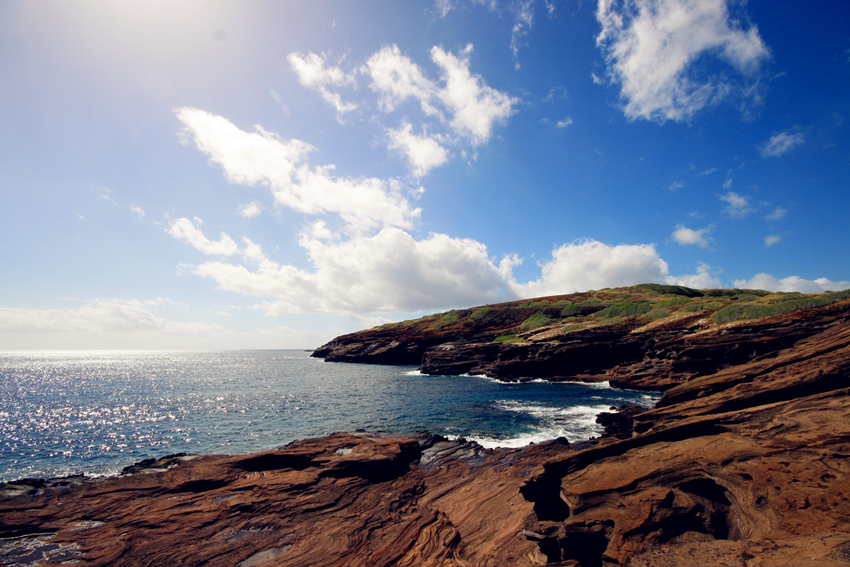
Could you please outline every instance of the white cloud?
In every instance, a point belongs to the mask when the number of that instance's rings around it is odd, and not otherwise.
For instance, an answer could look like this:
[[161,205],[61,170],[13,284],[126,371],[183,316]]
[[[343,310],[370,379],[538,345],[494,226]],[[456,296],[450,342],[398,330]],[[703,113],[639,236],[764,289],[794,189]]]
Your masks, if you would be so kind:
[[780,220],[784,218],[787,214],[788,210],[780,207],[776,207],[774,211],[765,216],[765,220]]
[[773,135],[769,140],[759,147],[759,151],[762,157],[778,157],[805,143],[805,135],[801,132],[792,133],[786,132],[782,132]]
[[199,150],[210,156],[210,160],[223,168],[225,176],[230,182],[245,185],[268,185],[277,203],[301,213],[313,215],[335,213],[354,231],[370,230],[384,226],[411,227],[414,219],[419,217],[421,210],[412,207],[402,194],[402,186],[398,181],[373,178],[334,177],[332,165],[311,168],[307,162],[307,154],[314,149],[311,145],[296,139],[286,140],[257,126],[254,132],[245,132],[224,118],[194,108],[179,108],[174,111],[184,126],[183,134],[185,142],[192,139]]
[[312,239],[321,240],[326,240],[335,238],[336,236],[327,226],[326,222],[319,219],[312,223],[308,228],[308,234]]
[[459,57],[436,46],[431,49],[432,60],[441,68],[445,85],[437,94],[439,98],[451,111],[453,115],[449,126],[460,135],[468,139],[473,146],[477,146],[489,140],[494,125],[507,119],[513,112],[513,106],[518,100],[486,85],[480,76],[472,74],[469,69],[469,57],[473,46],[470,44],[461,52]]
[[[428,137],[412,137],[411,118],[404,118],[400,124],[385,129],[392,134],[390,149],[401,149],[409,159],[417,176],[424,175],[429,170],[447,162],[448,153],[444,146],[458,146],[469,144],[474,148],[488,141],[496,124],[503,123],[512,113],[519,100],[488,86],[482,77],[470,72],[471,44],[456,54],[435,46],[430,51],[431,60],[440,68],[440,77],[437,81],[427,77],[421,68],[395,45],[388,45],[372,54],[357,70],[370,79],[369,88],[378,96],[377,105],[384,114],[390,114],[412,100],[421,110],[427,123],[414,124],[416,130],[432,132]],[[312,53],[305,56],[295,53],[289,55],[290,61],[299,72],[303,84],[327,94],[324,85],[336,82],[343,83],[353,80],[353,75],[346,76],[337,67],[332,74],[325,66],[324,58]],[[452,8],[452,3],[444,2],[436,5],[441,12]]]
[[139,207],[135,205],[131,205],[130,208],[133,212],[137,214],[139,220],[143,219],[145,215],[145,211]]
[[471,43],[457,56],[436,46],[430,50],[431,59],[441,68],[441,85],[424,76],[421,69],[406,56],[402,55],[397,46],[386,46],[369,58],[364,68],[372,80],[370,88],[379,94],[379,106],[386,112],[390,112],[407,99],[417,100],[425,114],[443,120],[443,114],[436,106],[441,103],[451,116],[449,126],[455,133],[467,139],[474,147],[489,140],[494,125],[507,119],[513,112],[513,106],[518,100],[488,86],[479,75],[473,75],[469,69],[469,59],[472,49]]
[[556,127],[560,128],[564,128],[572,124],[573,123],[573,119],[571,117],[567,117],[563,120],[559,121],[556,123]]
[[83,302],[82,306],[74,308],[42,309],[0,308],[0,340],[6,349],[127,349],[154,348],[158,349],[269,348],[313,348],[344,332],[340,329],[330,329],[326,331],[296,330],[281,326],[245,332],[228,330],[216,323],[201,321],[175,321],[154,315],[149,307],[172,302],[162,299],[152,300],[92,299]]
[[664,282],[670,285],[678,285],[698,289],[716,289],[722,287],[722,282],[717,278],[711,275],[711,268],[708,264],[702,263],[698,266],[696,274],[677,276],[668,276]]
[[400,150],[408,159],[415,176],[420,177],[425,175],[432,169],[440,166],[448,161],[448,152],[436,139],[426,136],[421,137],[412,133],[412,124],[404,123],[400,129],[388,131],[390,139],[389,147]]
[[195,217],[195,223],[186,218],[181,218],[173,220],[169,223],[169,228],[165,231],[172,236],[189,244],[205,254],[214,255],[222,255],[226,256],[236,254],[238,250],[235,242],[226,234],[222,231],[219,241],[212,241],[205,237],[200,228],[202,223],[201,219]]
[[713,227],[710,225],[699,230],[695,230],[688,228],[681,224],[675,226],[675,230],[672,234],[672,238],[681,245],[696,245],[704,248],[709,246],[710,242],[706,235]]
[[581,240],[569,244],[565,244],[552,251],[552,259],[541,264],[542,273],[539,279],[523,284],[513,285],[522,297],[534,297],[570,293],[595,289],[632,285],[640,283],[665,281],[669,266],[659,255],[653,245],[624,245],[610,246],[594,240]]
[[629,119],[666,120],[686,121],[703,108],[737,94],[742,97],[754,89],[737,88],[724,76],[719,74],[706,78],[700,78],[697,66],[701,58],[713,56],[723,60],[745,75],[753,75],[769,53],[755,26],[744,29],[741,22],[730,17],[726,0],[599,0],[597,18],[602,27],[596,43],[606,54],[609,78],[621,85],[621,95],[625,102],[624,112]]
[[[510,46],[512,51],[514,60],[517,60],[522,38],[526,36],[530,31],[533,25],[533,9],[534,0],[521,0],[513,5],[513,8],[516,20],[512,29]],[[517,61],[514,67],[519,70],[520,66]]]
[[435,0],[435,6],[440,15],[441,18],[444,18],[454,7],[454,6],[451,0]]
[[722,195],[718,195],[719,199],[727,203],[727,207],[724,209],[724,213],[731,217],[740,219],[746,217],[753,211],[748,196],[742,196],[733,191],[731,191]]
[[542,102],[548,102],[553,103],[557,99],[568,98],[568,92],[566,88],[562,86],[557,86],[552,88]]
[[782,240],[782,236],[777,234],[778,235],[769,235],[764,238],[764,242],[766,247],[772,246],[778,243]]
[[392,112],[400,104],[410,98],[418,100],[424,112],[429,115],[435,115],[440,112],[430,103],[437,95],[437,86],[429,79],[424,76],[421,69],[409,58],[401,54],[399,48],[395,45],[384,47],[368,59],[363,69],[370,77],[372,81],[370,88],[379,94],[379,107],[385,112]]
[[120,333],[140,331],[163,331],[169,328],[175,329],[175,324],[155,316],[147,307],[154,305],[160,305],[168,301],[160,299],[149,301],[110,299],[97,299],[87,300],[80,308],[44,309],[0,308],[0,333],[64,333],[93,332]]
[[[441,18],[443,18],[452,10],[457,8],[455,0],[435,0],[435,7],[439,13]],[[471,0],[471,3],[484,6],[491,11],[495,11],[497,8],[497,0]]]
[[749,289],[761,289],[771,291],[786,292],[819,293],[827,291],[838,291],[850,289],[850,282],[846,281],[833,282],[826,278],[821,278],[813,280],[807,280],[797,276],[790,276],[782,279],[778,279],[771,275],[766,273],[760,273],[748,280],[734,280],[735,287]]
[[257,253],[251,260],[255,268],[221,262],[207,262],[193,268],[195,274],[213,279],[221,289],[257,297],[268,297],[274,300],[264,304],[267,310],[275,314],[302,312],[357,314],[384,312],[409,312],[507,300],[515,297],[506,287],[505,279],[512,265],[510,258],[497,265],[489,258],[485,246],[473,240],[452,238],[441,234],[432,234],[424,240],[416,240],[409,234],[397,228],[385,228],[373,237],[358,236],[342,243],[327,243],[303,234],[300,244],[307,252],[313,267],[313,272],[279,264]]
[[252,201],[252,202],[240,205],[238,208],[238,214],[246,218],[252,218],[261,214],[263,209],[262,205],[256,201]]
[[326,102],[330,103],[340,115],[349,112],[357,108],[357,103],[343,102],[340,94],[331,92],[328,88],[329,85],[336,86],[344,86],[354,82],[353,76],[345,73],[337,66],[326,66],[326,54],[319,55],[312,53],[303,56],[299,53],[290,53],[287,58],[291,66],[296,73],[300,83],[304,86],[318,91]]

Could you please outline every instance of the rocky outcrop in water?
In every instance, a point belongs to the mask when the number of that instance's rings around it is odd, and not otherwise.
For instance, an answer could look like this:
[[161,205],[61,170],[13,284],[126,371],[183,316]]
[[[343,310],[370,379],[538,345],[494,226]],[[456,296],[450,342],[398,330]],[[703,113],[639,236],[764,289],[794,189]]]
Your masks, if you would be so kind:
[[514,450],[485,450],[474,444],[424,434],[404,439],[373,434],[343,434],[297,442],[282,450],[246,456],[173,456],[139,464],[122,477],[94,482],[86,478],[10,483],[0,489],[0,565],[60,564],[71,560],[84,565],[235,565],[240,567],[313,565],[436,566],[556,565],[574,567],[630,566],[635,567],[839,567],[850,563],[850,301],[842,299],[763,319],[703,324],[687,315],[658,325],[618,322],[596,333],[597,346],[540,339],[521,343],[455,342],[433,349],[440,364],[517,379],[539,372],[556,379],[574,372],[587,380],[609,379],[614,384],[666,390],[654,409],[625,408],[600,418],[607,436],[580,443],[553,442]]

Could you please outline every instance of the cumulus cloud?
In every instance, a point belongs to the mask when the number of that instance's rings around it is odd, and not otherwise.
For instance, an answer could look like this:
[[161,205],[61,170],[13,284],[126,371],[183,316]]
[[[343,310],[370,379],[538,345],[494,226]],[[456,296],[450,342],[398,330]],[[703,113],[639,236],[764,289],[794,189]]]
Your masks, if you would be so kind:
[[745,29],[741,21],[730,16],[726,0],[599,0],[596,16],[602,28],[596,43],[603,51],[607,61],[609,79],[621,85],[621,96],[625,102],[624,111],[628,119],[667,120],[686,121],[703,108],[735,95],[744,96],[753,88],[736,87],[725,75],[701,76],[700,60],[707,57],[716,57],[729,64],[745,77],[753,77],[769,53],[755,25]]
[[326,56],[309,53],[305,56],[298,53],[291,53],[286,57],[298,77],[300,83],[304,86],[315,90],[320,93],[323,99],[334,107],[340,115],[356,109],[358,105],[350,102],[343,102],[340,94],[332,92],[327,88],[331,86],[343,86],[353,83],[354,77],[343,72],[339,66],[326,66]]
[[790,276],[785,278],[779,279],[767,273],[760,273],[748,280],[743,279],[734,281],[735,287],[749,289],[761,289],[769,291],[786,292],[817,293],[829,291],[838,291],[850,289],[850,282],[846,281],[833,282],[826,278],[820,278],[813,280],[807,280],[798,276]]
[[256,201],[252,201],[252,202],[240,205],[238,208],[238,214],[246,218],[252,218],[261,214],[263,209],[261,204]]
[[647,244],[611,246],[595,240],[579,240],[559,247],[553,250],[551,259],[541,263],[541,278],[524,284],[512,281],[513,287],[517,294],[526,298],[570,293],[609,287],[619,287],[651,282],[702,287],[720,287],[720,281],[710,275],[708,265],[702,264],[695,275],[669,276],[669,265],[660,256],[654,245]]
[[688,228],[681,224],[678,224],[671,236],[674,240],[681,245],[696,245],[704,248],[709,246],[710,242],[706,235],[712,228],[712,226],[708,226],[698,230],[695,230]]
[[419,66],[408,57],[402,54],[397,46],[385,46],[369,58],[362,69],[371,79],[370,88],[379,95],[379,107],[386,112],[391,112],[408,99],[419,101],[424,114],[442,119],[444,111],[450,114],[449,127],[457,134],[478,145],[487,141],[495,124],[502,122],[513,113],[513,106],[518,100],[488,86],[481,76],[471,73],[469,57],[473,49],[471,43],[456,55],[437,46],[433,47],[430,52],[432,60],[441,69],[441,82],[437,83],[426,77]]
[[130,208],[133,212],[137,214],[139,220],[143,219],[145,215],[145,211],[141,208],[135,205],[131,205]]
[[363,68],[363,72],[367,73],[372,80],[370,88],[379,95],[379,107],[385,112],[392,112],[398,105],[411,98],[419,101],[424,112],[429,115],[438,114],[438,110],[430,103],[436,97],[437,87],[433,81],[425,77],[421,69],[408,57],[402,54],[397,45],[385,46],[369,58]]
[[431,49],[432,60],[440,67],[445,85],[437,94],[439,98],[453,114],[450,125],[455,132],[469,139],[474,147],[489,140],[494,125],[507,119],[513,112],[513,106],[518,100],[486,85],[480,76],[472,74],[469,69],[469,58],[473,46],[469,44],[458,56],[441,48],[436,46]]
[[610,246],[594,240],[581,240],[569,244],[565,244],[553,250],[551,259],[540,264],[541,268],[541,278],[524,284],[515,283],[514,287],[525,297],[533,297],[577,292],[608,287],[626,286],[641,283],[663,281],[667,276],[668,264],[661,258],[653,245],[624,245]]
[[489,257],[485,245],[473,240],[453,238],[440,233],[418,241],[405,231],[395,228],[385,228],[372,237],[359,236],[344,242],[328,243],[307,234],[302,235],[300,243],[307,253],[313,268],[309,271],[278,263],[257,252],[243,264],[207,262],[193,268],[194,273],[214,280],[220,288],[245,295],[273,299],[263,304],[268,313],[275,314],[302,312],[359,314],[383,312],[408,312],[513,299],[515,295],[506,287],[505,280],[512,264],[510,259],[497,264]]
[[773,135],[770,139],[758,148],[762,157],[778,157],[787,153],[799,146],[805,143],[805,135],[801,132],[789,133],[791,132],[782,132]]
[[[369,89],[378,96],[377,107],[388,115],[410,101],[420,108],[429,127],[423,122],[416,130],[435,132],[429,136],[414,136],[408,117],[397,126],[388,128],[390,149],[402,150],[416,176],[424,175],[429,170],[445,163],[449,157],[445,146],[467,144],[475,148],[489,140],[496,125],[505,121],[512,113],[519,100],[488,86],[483,78],[470,72],[470,55],[473,49],[471,44],[456,54],[436,46],[430,50],[430,57],[439,69],[440,75],[438,79],[429,78],[421,68],[395,45],[385,46],[370,56],[356,71],[369,78]],[[302,84],[318,91],[342,113],[355,107],[340,106],[338,95],[329,92],[326,85],[344,85],[354,81],[354,73],[347,75],[338,67],[327,67],[325,57],[311,53],[304,55],[292,53],[288,57]],[[442,11],[451,9],[452,3],[444,2],[436,6]]]
[[407,158],[411,166],[413,174],[418,177],[424,176],[432,169],[440,166],[448,161],[448,151],[434,138],[426,136],[417,136],[412,131],[412,124],[404,123],[400,129],[388,131],[390,139],[389,147],[400,150]]
[[296,139],[286,140],[257,126],[254,132],[243,131],[222,117],[195,108],[178,108],[175,113],[184,126],[182,134],[184,142],[194,141],[197,148],[209,156],[211,161],[221,166],[229,182],[245,185],[265,185],[270,188],[277,204],[305,214],[315,215],[329,213],[338,214],[352,231],[369,230],[385,226],[411,227],[413,220],[419,217],[421,210],[412,207],[403,195],[402,186],[398,181],[373,178],[354,178],[333,176],[334,165],[311,167],[307,161],[307,155],[315,148],[305,142]]
[[181,218],[173,220],[169,223],[169,228],[165,231],[172,236],[189,244],[193,247],[205,254],[212,255],[220,255],[229,256],[237,253],[237,245],[230,236],[222,232],[219,241],[211,241],[205,236],[200,228],[202,220],[196,217],[194,222],[186,218]]
[[677,276],[669,276],[665,279],[665,283],[672,285],[679,285],[696,289],[714,289],[722,287],[722,282],[716,277],[711,274],[711,267],[705,263],[700,263],[697,269],[697,273],[693,274]]
[[[209,261],[183,268],[215,282],[219,289],[261,299],[256,307],[271,315],[306,312],[346,314],[353,317],[391,313],[408,313],[503,301],[519,298],[649,282],[712,280],[707,271],[688,276],[669,276],[668,267],[653,245],[610,245],[588,239],[554,249],[551,260],[540,264],[541,277],[526,283],[517,282],[513,272],[521,260],[513,254],[497,259],[490,256],[484,243],[435,233],[418,239],[405,230],[420,213],[398,194],[396,183],[376,179],[356,180],[331,176],[329,167],[311,168],[305,161],[311,146],[297,140],[285,140],[256,126],[255,132],[242,131],[225,119],[200,110],[183,108],[175,111],[184,126],[183,137],[187,144],[191,141],[217,165],[232,183],[268,185],[278,203],[308,216],[298,242],[309,260],[309,268],[276,262],[246,236],[240,247],[224,232],[216,243],[204,236],[199,219],[182,218],[172,221],[167,232],[206,253],[232,256],[239,253],[241,260]],[[407,125],[391,133],[400,149],[407,152],[415,169],[422,173],[445,158]],[[343,235],[332,232],[320,215],[334,212],[352,228]]]
[[718,195],[719,199],[727,203],[727,206],[723,212],[730,217],[739,219],[744,218],[750,214],[753,210],[748,196],[743,196],[733,191],[727,193],[722,195]]
[[764,237],[764,242],[766,247],[772,246],[778,243],[782,240],[782,236],[778,234],[774,235],[769,235]]
[[557,122],[556,125],[557,128],[565,128],[573,123],[573,119],[570,117],[566,117],[565,119]]

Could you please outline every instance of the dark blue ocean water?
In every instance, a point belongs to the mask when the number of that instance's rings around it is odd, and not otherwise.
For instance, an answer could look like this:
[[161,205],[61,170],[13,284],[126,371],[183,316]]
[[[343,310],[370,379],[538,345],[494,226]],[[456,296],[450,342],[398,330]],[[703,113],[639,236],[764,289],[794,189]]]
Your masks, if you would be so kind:
[[277,448],[297,439],[359,429],[407,433],[423,429],[449,436],[464,436],[488,447],[503,446],[513,447],[562,436],[575,441],[599,434],[594,415],[622,403],[654,404],[656,398],[646,393],[577,384],[552,384],[542,381],[508,385],[479,376],[421,376],[416,368],[328,363],[310,357],[306,351],[274,351],[128,351],[0,352],[0,481],[71,474],[111,475],[137,460],[179,452],[242,454]]

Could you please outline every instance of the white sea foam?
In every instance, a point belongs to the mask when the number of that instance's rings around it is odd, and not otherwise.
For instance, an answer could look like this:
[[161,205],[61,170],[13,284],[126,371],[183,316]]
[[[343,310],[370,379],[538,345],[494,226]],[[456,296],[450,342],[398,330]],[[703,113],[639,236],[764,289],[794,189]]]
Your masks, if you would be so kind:
[[600,435],[605,428],[595,422],[597,415],[610,409],[610,404],[586,405],[563,407],[555,407],[532,403],[513,401],[502,401],[497,404],[503,410],[531,415],[539,420],[541,425],[533,431],[520,434],[514,437],[501,439],[492,437],[480,436],[468,436],[467,439],[475,441],[486,448],[515,448],[563,437],[572,442],[583,440]]

